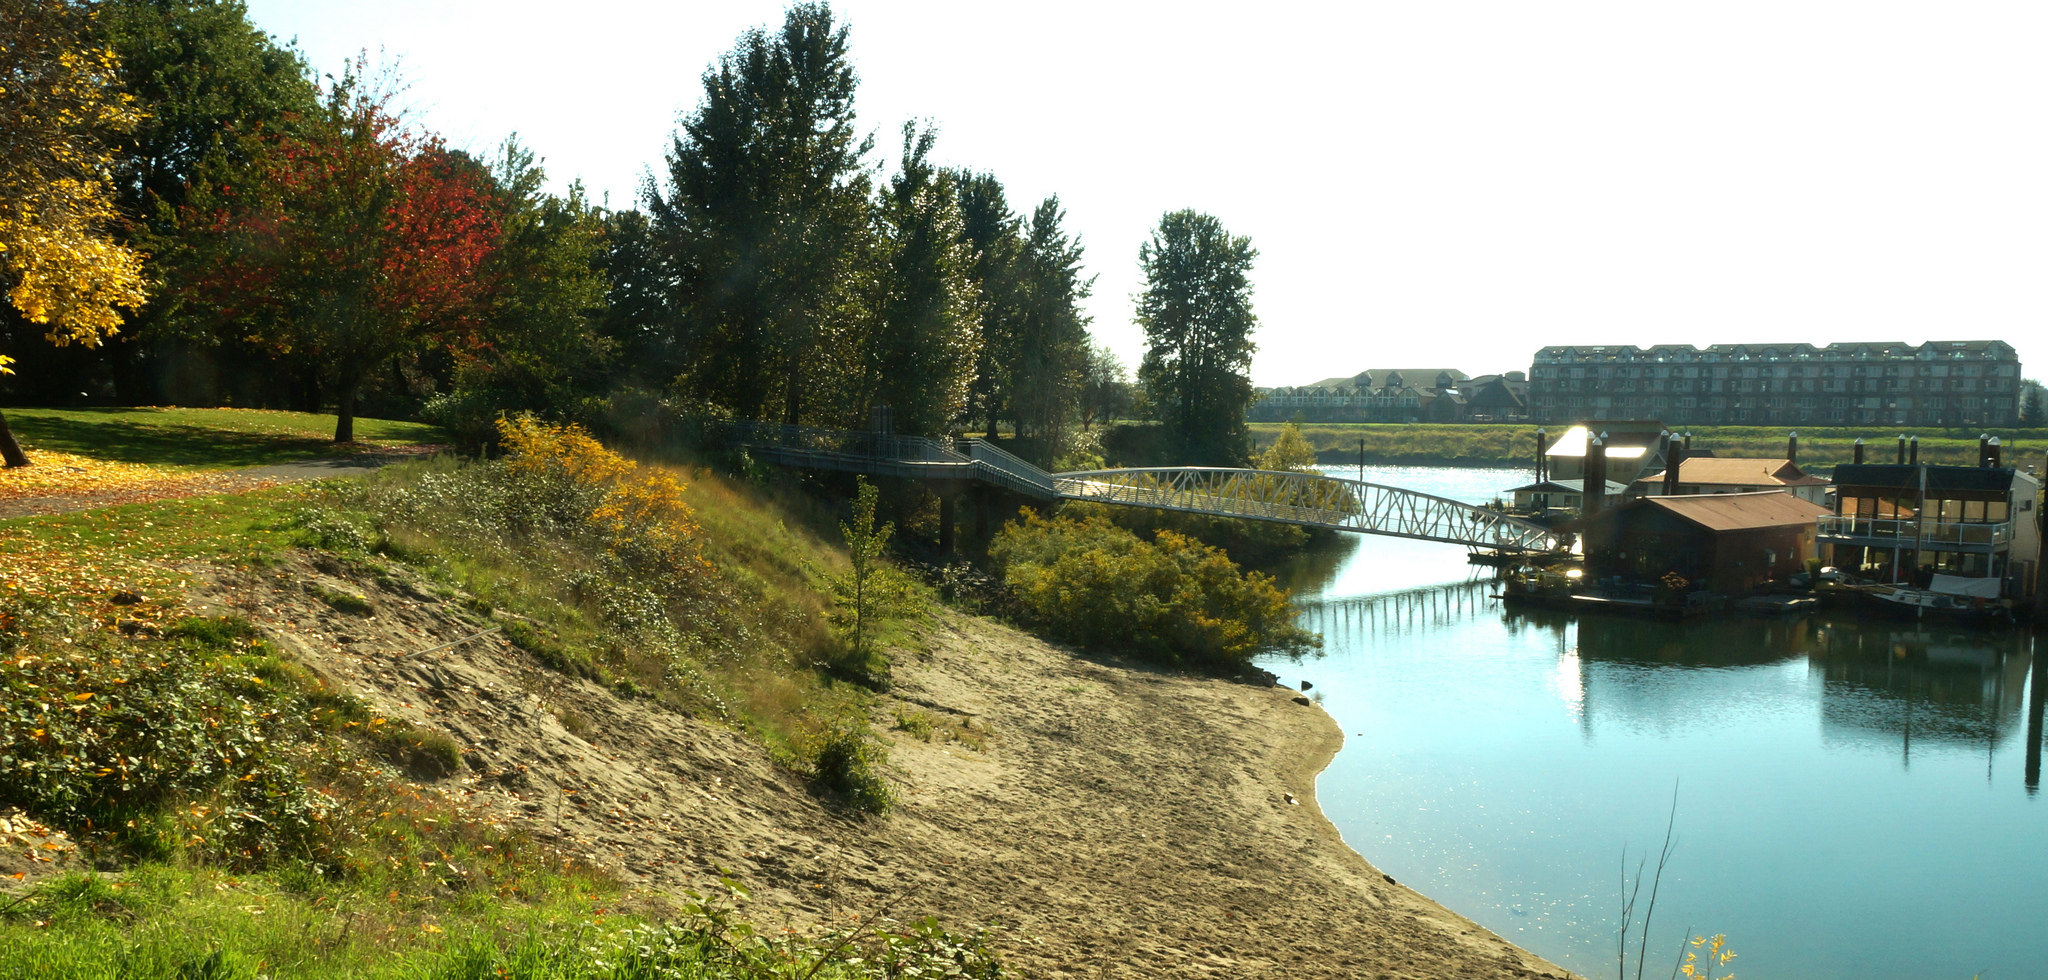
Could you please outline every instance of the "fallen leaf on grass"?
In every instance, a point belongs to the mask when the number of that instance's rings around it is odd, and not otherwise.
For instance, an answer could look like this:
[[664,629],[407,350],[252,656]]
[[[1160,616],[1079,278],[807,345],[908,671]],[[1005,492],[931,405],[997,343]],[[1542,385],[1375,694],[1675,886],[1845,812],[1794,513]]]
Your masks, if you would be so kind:
[[177,472],[153,466],[104,460],[60,452],[38,451],[33,457],[33,466],[0,470],[0,499],[100,492],[133,487],[180,476]]

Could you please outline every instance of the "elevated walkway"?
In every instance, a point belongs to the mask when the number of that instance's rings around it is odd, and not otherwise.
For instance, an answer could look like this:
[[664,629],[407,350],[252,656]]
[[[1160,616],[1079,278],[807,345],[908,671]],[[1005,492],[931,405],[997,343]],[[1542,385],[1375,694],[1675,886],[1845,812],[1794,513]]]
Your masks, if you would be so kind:
[[959,440],[759,423],[734,423],[726,429],[728,441],[775,465],[924,480],[969,482],[990,485],[1042,501],[1078,500],[1300,525],[1349,532],[1393,536],[1505,551],[1550,551],[1554,541],[1550,529],[1484,508],[1405,489],[1315,474],[1211,467],[1138,468],[1050,473],[979,438]]

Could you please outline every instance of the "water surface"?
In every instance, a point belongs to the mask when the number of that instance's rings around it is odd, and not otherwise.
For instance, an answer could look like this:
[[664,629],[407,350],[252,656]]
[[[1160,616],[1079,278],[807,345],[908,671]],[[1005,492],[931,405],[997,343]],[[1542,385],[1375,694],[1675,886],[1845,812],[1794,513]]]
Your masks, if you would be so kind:
[[[1728,934],[1742,980],[2028,977],[2047,975],[2048,805],[2037,797],[2044,677],[2032,667],[2032,637],[1833,618],[1731,621],[1686,627],[1631,619],[1507,613],[1455,546],[1361,536],[1306,556],[1282,574],[1303,598],[1305,624],[1325,635],[1326,655],[1301,664],[1267,664],[1287,680],[1311,679],[1348,741],[1317,785],[1322,807],[1352,845],[1384,871],[1535,952],[1583,974],[1614,976],[1621,871],[1662,843],[1676,785],[1676,852],[1660,883],[1647,975],[1669,976],[1682,931]],[[1527,475],[1518,471],[1368,466],[1366,479],[1480,503]]]

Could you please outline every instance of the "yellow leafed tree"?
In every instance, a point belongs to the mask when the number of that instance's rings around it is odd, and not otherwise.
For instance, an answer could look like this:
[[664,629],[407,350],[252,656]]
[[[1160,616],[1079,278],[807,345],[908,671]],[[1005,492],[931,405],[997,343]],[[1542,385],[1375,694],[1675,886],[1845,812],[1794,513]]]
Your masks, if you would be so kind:
[[1313,472],[1317,459],[1315,450],[1303,435],[1298,424],[1289,421],[1275,442],[1257,457],[1255,464],[1259,469],[1278,471]]
[[[110,183],[112,157],[100,136],[129,127],[138,119],[131,98],[118,90],[114,53],[90,39],[91,6],[71,0],[0,0],[0,278],[9,302],[26,320],[45,326],[52,343],[95,345],[121,325],[120,308],[135,308],[144,301],[142,257],[109,236],[106,226],[116,217]],[[0,417],[0,455],[9,468],[29,463]],[[12,359],[0,353],[0,373],[7,373]]]

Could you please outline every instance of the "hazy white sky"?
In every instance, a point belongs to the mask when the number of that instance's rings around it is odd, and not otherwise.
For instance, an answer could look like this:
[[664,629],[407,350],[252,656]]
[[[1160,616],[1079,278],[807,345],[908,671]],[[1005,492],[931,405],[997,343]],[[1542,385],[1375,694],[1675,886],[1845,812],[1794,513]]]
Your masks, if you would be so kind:
[[[1094,333],[1135,365],[1143,337],[1129,321],[1138,247],[1163,212],[1187,206],[1213,214],[1257,246],[1258,385],[1296,384],[1371,367],[1453,366],[1475,373],[1524,369],[1542,344],[2006,340],[2019,348],[2029,376],[2048,374],[2048,57],[2048,6],[2036,3],[1601,2],[1125,3],[1108,0],[1006,4],[847,0],[833,7],[851,25],[862,120],[892,159],[905,118],[934,119],[943,162],[996,172],[1019,210],[1058,193],[1095,274]],[[332,72],[359,48],[400,58],[420,117],[456,145],[485,152],[516,130],[560,183],[574,177],[626,207],[700,93],[699,74],[749,26],[780,23],[784,4],[762,0],[650,3],[625,0],[247,0],[253,20]]]

